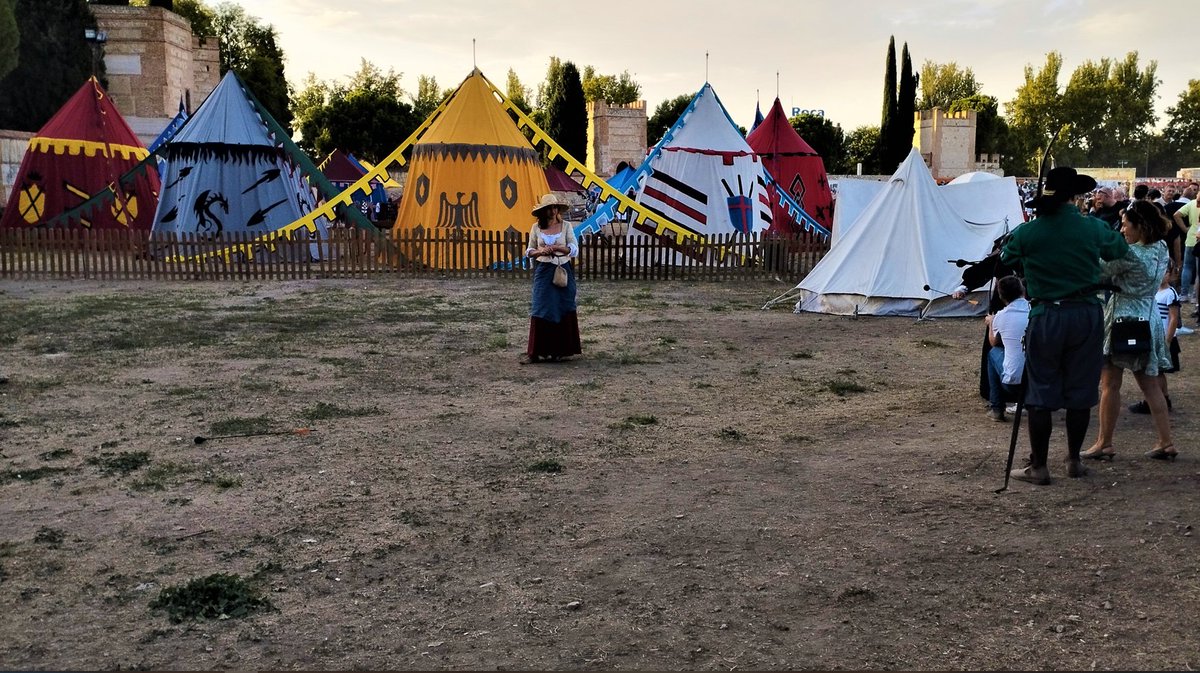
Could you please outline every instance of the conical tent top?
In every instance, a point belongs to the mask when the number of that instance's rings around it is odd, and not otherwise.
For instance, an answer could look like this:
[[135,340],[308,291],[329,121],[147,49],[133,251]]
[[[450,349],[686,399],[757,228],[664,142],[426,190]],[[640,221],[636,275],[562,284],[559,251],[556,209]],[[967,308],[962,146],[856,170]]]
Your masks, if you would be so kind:
[[175,137],[171,144],[186,144],[275,147],[262,120],[247,97],[240,80],[233,71],[229,71],[185,126]]
[[532,146],[505,111],[485,81],[480,71],[476,68],[465,80],[443,111],[419,140],[418,145],[442,143],[509,147],[533,150]]

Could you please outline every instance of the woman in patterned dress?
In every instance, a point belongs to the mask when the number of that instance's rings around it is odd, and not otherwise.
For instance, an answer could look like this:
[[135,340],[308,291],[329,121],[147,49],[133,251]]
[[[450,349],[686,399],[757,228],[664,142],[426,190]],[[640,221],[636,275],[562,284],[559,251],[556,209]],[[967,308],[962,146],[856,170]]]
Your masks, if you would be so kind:
[[[1096,441],[1081,457],[1109,461],[1115,455],[1112,439],[1121,406],[1120,391],[1124,369],[1132,372],[1147,401],[1157,435],[1157,442],[1144,455],[1152,459],[1173,460],[1178,455],[1172,440],[1166,402],[1156,380],[1159,372],[1172,366],[1162,322],[1157,313],[1154,296],[1169,266],[1169,255],[1163,239],[1170,225],[1152,203],[1136,200],[1121,215],[1121,232],[1129,244],[1130,251],[1125,257],[1103,264],[1103,280],[1119,287],[1120,291],[1112,293],[1105,307],[1105,364],[1102,371],[1099,413],[1100,429]],[[1151,347],[1150,352],[1138,354],[1113,354],[1111,350],[1111,328],[1114,321],[1120,318],[1149,320],[1151,332]]]

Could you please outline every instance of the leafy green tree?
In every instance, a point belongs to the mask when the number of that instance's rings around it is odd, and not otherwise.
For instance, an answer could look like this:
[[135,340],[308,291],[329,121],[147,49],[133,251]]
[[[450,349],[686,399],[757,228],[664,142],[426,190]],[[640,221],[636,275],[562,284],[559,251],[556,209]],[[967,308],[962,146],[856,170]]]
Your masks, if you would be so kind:
[[640,99],[641,91],[640,85],[634,81],[627,70],[619,76],[598,74],[593,67],[589,65],[584,68],[582,75],[582,83],[586,101],[603,100],[611,104],[622,105],[631,103]]
[[417,118],[423,121],[439,106],[444,98],[435,77],[422,75],[418,79],[418,88],[412,104],[413,111]]
[[[569,154],[579,160],[586,156],[587,146],[587,116],[586,105],[579,71],[571,61],[563,62],[555,72],[555,80],[547,82],[544,110],[546,124],[541,128]],[[566,165],[560,160],[561,167]]]
[[1169,141],[1168,131],[1151,134],[1146,140],[1145,176],[1163,176],[1174,175],[1180,167],[1196,165],[1196,160],[1200,158],[1200,154],[1191,148],[1181,151]]
[[102,50],[85,41],[84,30],[96,28],[96,23],[86,0],[17,0],[13,6],[20,37],[17,64],[0,82],[0,128],[36,132],[91,76],[94,61],[98,78],[104,83],[104,66]]
[[298,129],[302,135],[300,146],[315,157],[322,157],[336,148],[376,163],[389,154],[405,140],[423,121],[404,100],[406,96],[400,84],[401,74],[389,69],[386,73],[363,58],[359,70],[345,83],[324,83],[310,74],[292,101]]
[[19,54],[20,36],[14,11],[15,0],[0,0],[0,81],[17,67]]
[[999,113],[999,103],[996,98],[983,94],[977,94],[972,96],[954,101],[950,106],[948,112],[953,113],[966,110],[974,110],[977,114],[976,147],[976,153],[995,154],[1005,154],[1008,150],[1009,131],[1007,123]]
[[647,122],[647,140],[652,145],[657,144],[669,129],[683,113],[693,99],[694,94],[683,94],[671,99],[666,100],[659,104]]
[[1112,66],[1111,59],[1103,58],[1099,61],[1085,61],[1073,72],[1064,90],[1059,104],[1062,116],[1070,120],[1071,124],[1067,137],[1059,139],[1063,146],[1056,154],[1061,162],[1078,164],[1088,155],[1099,155],[1098,148],[1106,144],[1105,122],[1109,111],[1109,83]]
[[897,98],[897,117],[893,126],[893,134],[889,164],[894,163],[898,165],[907,157],[913,146],[913,137],[915,133],[916,96],[918,85],[918,76],[914,74],[907,43],[903,43],[901,73]]
[[919,78],[921,96],[918,109],[927,110],[937,107],[947,111],[955,101],[975,96],[981,92],[981,88],[971,68],[961,68],[954,62],[939,64],[927,59],[922,66]]
[[536,104],[529,116],[541,129],[546,130],[548,102],[554,89],[560,86],[562,63],[558,57],[551,56],[547,70],[546,78],[537,85]]
[[1054,132],[1061,128],[1061,99],[1058,81],[1062,66],[1062,56],[1058,51],[1051,51],[1047,55],[1045,64],[1037,71],[1030,65],[1025,66],[1023,84],[1017,88],[1016,97],[1006,105],[1008,123],[1013,132],[1012,147],[1016,163],[1025,170],[1015,172],[1031,175],[1037,175],[1041,156]]
[[[1166,110],[1167,122],[1162,138],[1160,154],[1174,154],[1173,168],[1200,165],[1200,79],[1193,79],[1188,82],[1187,89],[1180,94],[1175,105]],[[1154,174],[1161,175],[1168,174],[1166,169]]]
[[[314,73],[309,72],[301,83],[300,87],[294,90],[290,103],[290,107],[296,129],[301,131],[310,121],[314,116],[320,114],[322,109],[327,105],[331,92],[331,85],[317,78]],[[307,149],[306,143],[307,137],[298,144]]]
[[888,164],[892,156],[891,146],[892,140],[895,136],[894,126],[897,121],[898,114],[897,63],[894,36],[890,36],[885,63],[884,95],[879,138],[880,144],[876,151],[877,157],[876,164],[882,166]]
[[1157,76],[1157,63],[1151,60],[1143,69],[1139,64],[1138,52],[1128,52],[1123,60],[1114,62],[1108,85],[1108,114],[1105,119],[1104,128],[1107,145],[1098,145],[1099,157],[1093,156],[1092,161],[1102,160],[1107,166],[1124,162],[1134,165],[1140,163],[1137,158],[1145,156],[1146,142],[1157,120],[1153,109],[1159,83]]
[[878,161],[878,150],[881,132],[879,127],[869,126],[862,126],[853,130],[847,135],[845,144],[846,154],[846,172],[850,174],[857,173],[857,164],[862,163],[862,172],[866,175],[876,175],[881,173]]
[[189,20],[192,26],[193,35],[206,37],[216,35],[215,23],[217,14],[201,0],[174,0],[174,12],[184,18]]
[[797,132],[822,158],[827,172],[837,174],[850,172],[847,166],[846,155],[846,138],[842,128],[825,117],[807,113],[790,117],[789,123]]
[[1095,61],[1086,61],[1074,70],[1065,88],[1060,93],[1061,55],[1051,51],[1044,66],[1038,71],[1027,65],[1024,84],[1017,89],[1017,97],[1008,104],[1008,119],[1012,134],[1012,152],[1020,157],[1026,173],[1036,173],[1044,146],[1055,131],[1067,123],[1069,130],[1056,147],[1054,152],[1057,163],[1146,166],[1152,140],[1152,128],[1156,120],[1153,105],[1159,83],[1156,62],[1151,61],[1144,67],[1140,66],[1137,52],[1130,52],[1121,61],[1105,58]]
[[523,85],[515,71],[509,67],[506,80],[506,95],[514,104],[518,108],[527,115],[532,112],[532,107],[529,101],[531,96],[531,92],[529,88]]
[[278,44],[278,34],[273,26],[264,24],[256,17],[248,15],[242,7],[231,2],[224,2],[216,7],[213,28],[220,41],[219,55],[222,75],[231,70],[235,71],[274,118],[285,128],[291,129],[290,88],[285,76],[284,55]]

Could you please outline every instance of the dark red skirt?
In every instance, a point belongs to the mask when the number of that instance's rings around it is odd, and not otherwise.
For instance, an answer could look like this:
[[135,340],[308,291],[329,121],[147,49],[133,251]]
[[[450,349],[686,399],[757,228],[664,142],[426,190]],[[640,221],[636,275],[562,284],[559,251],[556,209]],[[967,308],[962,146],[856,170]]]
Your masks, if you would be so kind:
[[548,321],[535,317],[531,317],[530,324],[527,353],[531,357],[564,357],[581,354],[581,343],[576,312],[563,313],[563,319],[557,323]]

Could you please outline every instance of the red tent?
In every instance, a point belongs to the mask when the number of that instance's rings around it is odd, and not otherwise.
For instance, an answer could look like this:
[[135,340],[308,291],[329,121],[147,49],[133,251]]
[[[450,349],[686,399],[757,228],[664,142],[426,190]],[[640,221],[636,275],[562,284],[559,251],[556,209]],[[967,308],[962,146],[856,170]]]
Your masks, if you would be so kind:
[[339,188],[344,189],[362,178],[367,173],[360,167],[355,165],[346,154],[339,149],[334,149],[318,167],[328,180]]
[[[760,157],[771,176],[802,206],[804,210],[826,228],[832,228],[832,195],[823,161],[813,148],[805,142],[789,123],[778,97],[763,122],[747,138],[747,142]],[[780,205],[776,196],[773,200],[773,232],[800,231],[801,229]]]
[[160,185],[156,169],[151,165],[118,185],[119,179],[149,155],[148,151],[126,123],[96,79],[91,77],[32,139],[18,173],[8,205],[0,222],[0,227],[40,226],[110,187],[114,194],[101,205],[72,218],[69,225],[90,228],[126,228],[150,230],[153,221]]
[[551,191],[566,192],[582,192],[586,191],[582,186],[562,170],[551,164],[547,166],[544,170],[547,181]]

